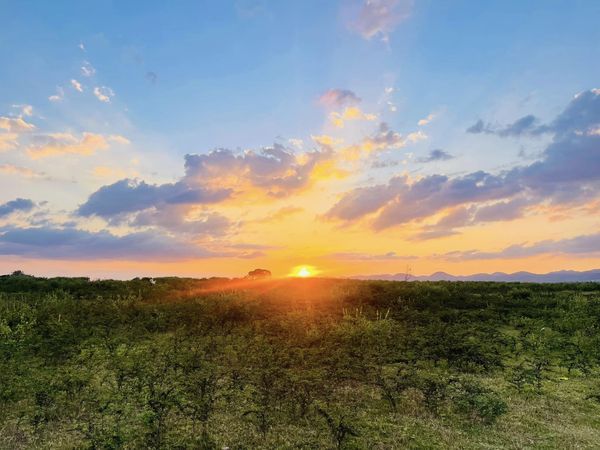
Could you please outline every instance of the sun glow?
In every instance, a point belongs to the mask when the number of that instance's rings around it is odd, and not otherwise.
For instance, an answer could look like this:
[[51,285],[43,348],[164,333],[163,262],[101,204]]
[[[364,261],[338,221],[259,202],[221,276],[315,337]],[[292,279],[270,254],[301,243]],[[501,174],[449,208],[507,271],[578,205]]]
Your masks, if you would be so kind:
[[294,268],[290,274],[290,276],[294,277],[305,278],[311,277],[317,274],[317,270],[313,267],[312,266],[302,265],[303,266],[298,266]]

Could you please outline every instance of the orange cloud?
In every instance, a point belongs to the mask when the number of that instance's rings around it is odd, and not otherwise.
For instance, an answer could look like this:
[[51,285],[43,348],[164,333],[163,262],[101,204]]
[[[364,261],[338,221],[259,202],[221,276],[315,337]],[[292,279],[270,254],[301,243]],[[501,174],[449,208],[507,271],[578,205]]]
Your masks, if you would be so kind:
[[84,132],[80,139],[69,133],[56,133],[45,135],[38,138],[43,142],[41,144],[31,146],[27,149],[27,153],[30,158],[36,159],[67,154],[74,154],[86,156],[90,156],[100,150],[105,150],[109,148],[111,142],[122,145],[130,143],[127,139],[119,135],[114,135],[104,136],[99,134]]

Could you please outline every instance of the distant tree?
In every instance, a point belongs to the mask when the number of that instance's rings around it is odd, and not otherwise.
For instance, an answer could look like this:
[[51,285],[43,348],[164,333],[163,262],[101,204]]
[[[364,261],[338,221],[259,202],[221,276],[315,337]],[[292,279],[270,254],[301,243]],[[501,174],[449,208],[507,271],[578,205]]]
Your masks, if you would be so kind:
[[268,279],[272,277],[271,271],[264,269],[257,268],[249,272],[246,278],[249,279],[255,280]]

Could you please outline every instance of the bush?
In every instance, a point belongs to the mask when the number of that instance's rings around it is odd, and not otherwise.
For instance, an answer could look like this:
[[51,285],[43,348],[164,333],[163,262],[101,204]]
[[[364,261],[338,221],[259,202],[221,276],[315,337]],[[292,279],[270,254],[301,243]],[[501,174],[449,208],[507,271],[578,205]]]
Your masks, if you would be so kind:
[[472,419],[479,420],[487,424],[495,422],[497,418],[506,413],[508,409],[506,402],[493,390],[483,387],[479,383],[472,381],[463,381],[457,388],[458,391],[454,398],[454,403],[456,410],[460,413],[470,416]]

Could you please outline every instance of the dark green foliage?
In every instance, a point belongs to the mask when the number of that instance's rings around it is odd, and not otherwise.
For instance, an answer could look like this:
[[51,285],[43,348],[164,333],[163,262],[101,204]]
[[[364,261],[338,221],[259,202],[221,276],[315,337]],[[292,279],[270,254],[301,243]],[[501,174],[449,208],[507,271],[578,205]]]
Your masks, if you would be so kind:
[[490,389],[484,387],[475,381],[463,381],[458,386],[453,400],[457,410],[462,413],[480,420],[489,424],[494,422],[499,417],[507,412],[507,404],[497,393]]
[[[172,278],[96,281],[85,278],[40,279],[19,273],[0,277],[0,448],[202,448],[369,448],[376,439],[395,439],[399,446],[435,446],[424,440],[417,445],[399,422],[425,420],[478,430],[493,430],[510,412],[512,398],[540,398],[568,377],[597,378],[600,355],[600,286],[594,284],[550,285],[483,283],[372,282],[343,280],[199,280]],[[599,389],[580,394],[586,404],[595,405]],[[382,422],[399,426],[385,436]]]

